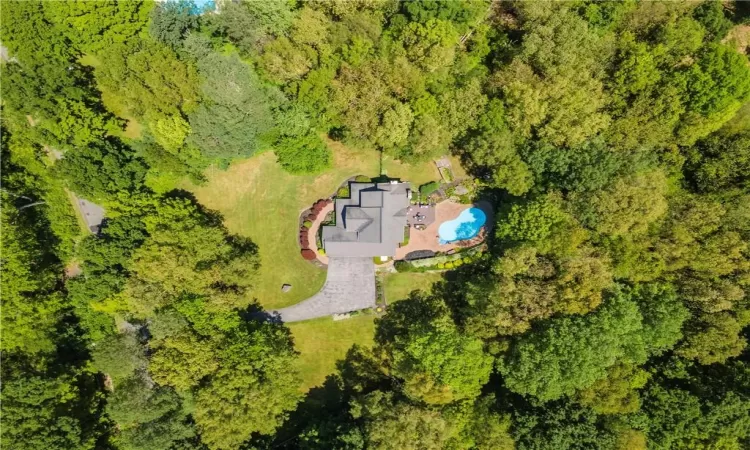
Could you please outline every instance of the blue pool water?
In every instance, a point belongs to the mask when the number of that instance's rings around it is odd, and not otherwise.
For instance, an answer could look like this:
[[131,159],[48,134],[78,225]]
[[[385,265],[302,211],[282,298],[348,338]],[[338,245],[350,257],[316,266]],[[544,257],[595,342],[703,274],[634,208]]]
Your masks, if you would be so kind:
[[193,15],[199,15],[205,12],[209,12],[215,10],[216,8],[214,0],[192,0],[193,7],[191,9],[190,13]]
[[458,217],[452,220],[445,222],[440,225],[438,230],[440,243],[443,244],[460,240],[470,239],[476,236],[486,221],[486,215],[481,209],[473,207],[461,212]]

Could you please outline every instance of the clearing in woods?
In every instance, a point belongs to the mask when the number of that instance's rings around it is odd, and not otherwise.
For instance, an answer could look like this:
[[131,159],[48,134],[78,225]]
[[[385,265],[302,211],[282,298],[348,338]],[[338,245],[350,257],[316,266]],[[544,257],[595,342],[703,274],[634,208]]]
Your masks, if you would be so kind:
[[[297,241],[299,213],[318,199],[330,196],[344,180],[355,175],[377,176],[380,169],[380,155],[376,150],[351,148],[337,142],[327,141],[332,151],[332,167],[319,175],[292,175],[282,170],[273,152],[265,152],[235,163],[225,170],[213,167],[204,172],[208,181],[201,186],[186,182],[183,187],[194,193],[201,204],[222,214],[224,223],[231,233],[248,237],[258,245],[261,265],[252,294],[266,310],[270,310],[292,305],[313,295],[323,286],[326,272],[301,258]],[[294,334],[296,348],[301,352],[300,365],[306,389],[322,383],[327,375],[334,372],[336,361],[343,358],[352,344],[371,345],[374,327],[372,316],[360,316],[337,322],[327,318],[288,325]],[[441,178],[432,160],[416,165],[409,165],[386,159],[382,167],[389,177],[400,178],[418,185]],[[293,285],[291,291],[282,294],[281,287],[284,283]],[[453,168],[461,168],[454,159]]]

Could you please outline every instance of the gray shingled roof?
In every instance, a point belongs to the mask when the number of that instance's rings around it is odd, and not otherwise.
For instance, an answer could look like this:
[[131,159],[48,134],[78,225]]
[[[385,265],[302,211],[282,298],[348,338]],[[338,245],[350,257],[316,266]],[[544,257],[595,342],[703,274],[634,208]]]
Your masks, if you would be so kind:
[[408,183],[350,183],[350,198],[335,200],[336,217],[336,225],[322,227],[322,237],[326,254],[333,257],[355,257],[394,256],[399,243],[403,240],[406,223],[406,209],[409,205],[410,187]]

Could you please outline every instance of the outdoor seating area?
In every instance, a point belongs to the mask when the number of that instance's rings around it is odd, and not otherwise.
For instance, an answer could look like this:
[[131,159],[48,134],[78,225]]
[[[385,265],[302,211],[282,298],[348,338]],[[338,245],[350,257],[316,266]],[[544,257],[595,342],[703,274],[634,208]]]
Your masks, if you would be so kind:
[[431,205],[412,205],[407,208],[407,225],[411,226],[418,230],[422,229],[423,231],[428,226],[435,222],[436,217],[435,206]]
[[486,235],[484,231],[472,239],[446,243],[441,243],[439,239],[439,226],[448,221],[456,219],[463,211],[474,207],[478,207],[484,210],[489,218],[488,223],[491,224],[492,210],[487,202],[481,201],[473,205],[456,203],[452,201],[444,201],[434,205],[411,205],[407,210],[407,224],[412,228],[408,244],[397,249],[394,259],[398,260],[405,259],[408,254],[417,251],[426,250],[445,253],[453,249],[475,245],[483,240]]
[[[439,202],[419,203],[410,203],[410,186],[407,182],[369,183],[348,180],[345,192],[340,188],[335,199],[318,200],[311,209],[304,210],[300,218],[300,244],[302,257],[321,265],[328,265],[331,256],[350,257],[380,257],[381,263],[387,259],[400,260],[413,258],[422,253],[450,254],[464,248],[472,247],[484,241],[487,234],[486,220],[491,229],[492,207],[485,201],[470,203],[459,202],[453,198],[441,198]],[[404,232],[394,232],[396,228]]]

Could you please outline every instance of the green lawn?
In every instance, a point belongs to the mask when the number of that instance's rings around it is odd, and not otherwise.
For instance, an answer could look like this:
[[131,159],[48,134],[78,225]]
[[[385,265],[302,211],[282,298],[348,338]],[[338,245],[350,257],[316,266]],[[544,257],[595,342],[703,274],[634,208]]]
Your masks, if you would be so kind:
[[[101,93],[102,102],[107,109],[120,118],[126,120],[126,125],[125,129],[114,134],[114,135],[130,139],[140,139],[142,134],[142,125],[112,94],[101,86],[97,85]],[[94,68],[101,66],[101,61],[95,55],[89,54],[85,54],[78,60],[82,65]]]
[[[441,176],[436,165],[431,161],[416,165],[406,165],[385,155],[383,158],[383,168],[385,173],[389,176],[411,182],[415,189],[421,185],[433,181],[441,181]],[[464,177],[467,175],[460,165],[458,158],[451,156],[448,158],[452,164],[452,171],[455,177]]]
[[110,92],[100,87],[102,100],[105,107],[119,117],[126,121],[126,125],[124,130],[113,133],[117,136],[132,139],[141,139],[143,125],[123,106],[119,102]]
[[722,127],[721,131],[727,134],[735,134],[750,131],[750,102],[746,102],[739,110],[735,116]]
[[374,316],[366,315],[340,321],[334,321],[330,318],[324,318],[289,324],[294,337],[296,349],[301,353],[298,364],[303,380],[301,389],[305,391],[313,387],[321,385],[329,374],[334,373],[336,361],[343,360],[350,347],[354,344],[366,346],[371,346],[373,342],[374,330]]
[[[376,152],[356,151],[345,149],[334,153],[334,167],[322,175],[314,176],[295,176],[283,171],[277,163],[273,153],[267,152],[231,165],[227,171],[213,168],[206,171],[208,182],[201,186],[188,186],[202,204],[223,214],[225,224],[230,232],[249,237],[258,245],[261,262],[261,269],[253,293],[262,305],[269,310],[294,304],[312,295],[320,289],[325,279],[325,271],[302,259],[297,241],[298,231],[298,217],[300,212],[317,200],[329,196],[339,184],[349,177],[360,173],[375,174],[377,167]],[[284,283],[292,284],[292,290],[284,295],[280,289]]]
[[[349,148],[339,143],[328,141],[333,153],[332,168],[319,175],[292,175],[282,170],[272,152],[266,152],[233,164],[226,170],[211,168],[205,172],[208,182],[199,186],[187,182],[182,186],[194,193],[201,204],[222,214],[226,225],[230,232],[251,238],[258,246],[261,264],[256,284],[252,293],[266,309],[275,309],[294,304],[316,293],[322,286],[325,279],[325,271],[302,259],[297,241],[298,214],[318,199],[330,196],[343,181],[355,175],[377,176],[379,169],[379,153],[373,150]],[[335,372],[335,364],[354,343],[367,344],[371,342],[373,333],[373,319],[369,317],[359,317],[335,323],[329,318],[290,325],[298,348],[302,354],[300,362],[306,389],[322,382],[327,374]],[[432,161],[413,166],[390,160],[386,164],[389,176],[419,183],[440,176]],[[285,294],[280,291],[284,283],[292,284],[292,290]]]
[[[188,184],[184,187],[194,192],[200,203],[223,214],[225,224],[231,232],[251,238],[259,247],[261,266],[259,277],[253,293],[265,308],[272,309],[287,306],[298,302],[317,292],[323,284],[325,272],[300,257],[297,236],[298,214],[318,199],[330,196],[344,180],[358,174],[376,177],[378,170],[378,154],[375,150],[352,149],[335,142],[329,142],[333,152],[333,167],[320,175],[292,175],[282,170],[272,152],[266,152],[249,159],[232,164],[228,170],[211,168],[205,172],[208,182],[200,186]],[[412,166],[391,161],[389,175],[409,180],[410,174],[424,174],[437,171],[432,161]],[[292,284],[292,290],[284,295],[280,290],[283,283]]]
[[383,285],[387,303],[392,303],[396,301],[406,299],[411,291],[420,289],[429,292],[431,288],[432,284],[443,279],[442,273],[388,273],[383,276]]

